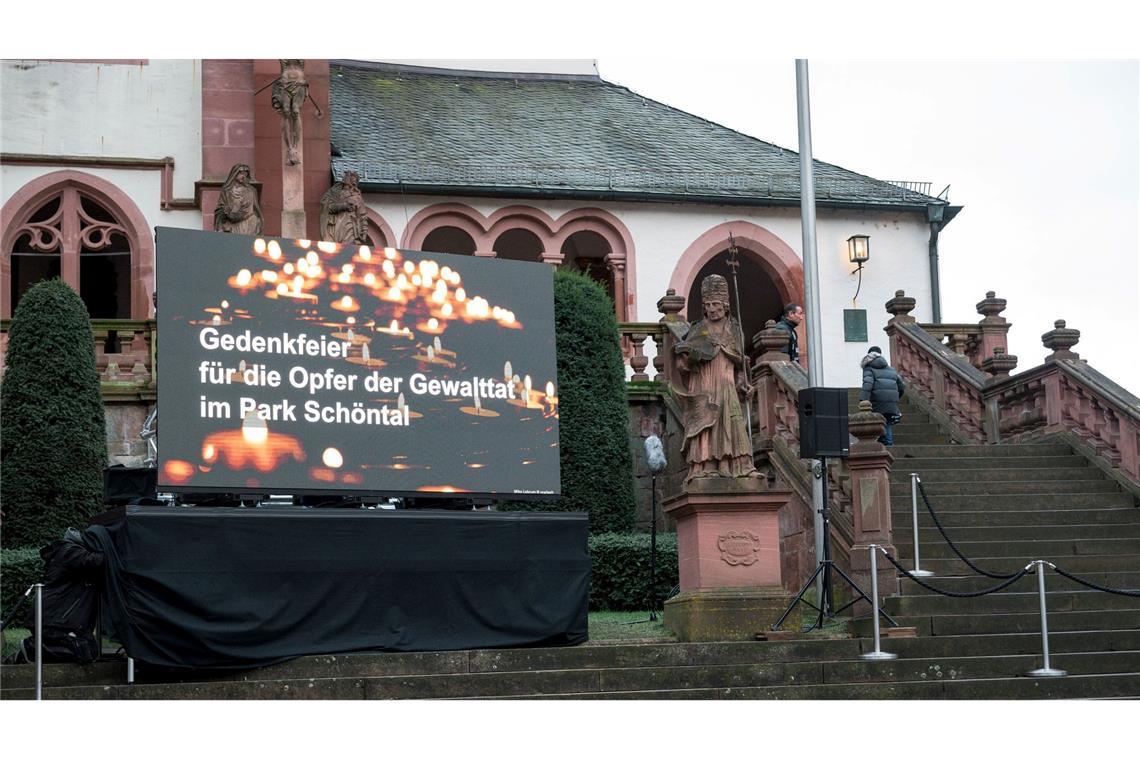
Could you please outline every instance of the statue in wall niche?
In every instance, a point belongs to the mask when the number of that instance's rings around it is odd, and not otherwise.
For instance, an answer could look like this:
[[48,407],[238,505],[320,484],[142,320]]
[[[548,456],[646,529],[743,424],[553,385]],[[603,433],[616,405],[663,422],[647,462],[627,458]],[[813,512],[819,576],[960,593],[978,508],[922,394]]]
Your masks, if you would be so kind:
[[322,240],[340,243],[363,244],[367,242],[367,220],[363,198],[358,183],[358,176],[356,172],[346,171],[341,181],[335,183],[324,194],[321,199],[320,232]]
[[239,163],[232,167],[222,188],[214,214],[213,230],[220,232],[248,235],[257,235],[261,233],[263,221],[256,188],[252,184],[251,170],[248,165]]
[[286,162],[290,165],[301,164],[301,148],[300,144],[302,107],[307,99],[311,101],[316,109],[318,117],[322,115],[319,106],[309,93],[309,86],[304,73],[305,61],[298,59],[279,59],[281,70],[280,76],[272,82],[271,98],[272,106],[283,118],[283,137],[286,149]]
[[751,443],[747,432],[743,400],[752,396],[755,388],[749,384],[745,369],[745,357],[739,324],[729,313],[729,294],[727,280],[721,275],[709,275],[701,283],[703,319],[692,323],[673,347],[684,388],[671,388],[682,408],[685,436],[682,450],[688,464],[685,484],[696,478],[715,477],[738,478],[759,478],[753,460]]

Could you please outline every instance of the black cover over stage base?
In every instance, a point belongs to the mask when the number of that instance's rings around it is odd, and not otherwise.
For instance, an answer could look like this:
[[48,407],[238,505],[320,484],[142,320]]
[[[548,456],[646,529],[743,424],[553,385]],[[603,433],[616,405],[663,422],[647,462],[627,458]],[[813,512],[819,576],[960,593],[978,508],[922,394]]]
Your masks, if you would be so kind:
[[544,513],[210,508],[127,506],[99,515],[87,532],[106,554],[105,618],[128,655],[139,661],[165,667],[227,668],[265,665],[299,656],[357,651],[429,651],[538,645],[571,645],[587,641],[587,604],[590,575],[586,516],[581,513]]

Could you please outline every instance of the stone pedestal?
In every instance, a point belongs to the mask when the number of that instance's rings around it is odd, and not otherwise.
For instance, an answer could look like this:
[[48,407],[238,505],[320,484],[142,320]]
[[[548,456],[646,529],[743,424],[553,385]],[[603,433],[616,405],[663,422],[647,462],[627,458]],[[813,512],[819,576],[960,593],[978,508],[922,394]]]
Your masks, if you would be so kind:
[[[897,555],[892,535],[890,488],[890,473],[893,456],[877,439],[885,432],[885,421],[883,416],[872,411],[870,401],[860,401],[858,411],[849,417],[849,432],[858,439],[851,447],[847,462],[851,478],[853,537],[850,558],[850,577],[869,596],[872,592],[869,547],[873,544],[881,547],[893,556]],[[884,598],[900,593],[897,572],[881,554],[876,558],[879,596]],[[853,616],[870,615],[871,609],[867,602],[859,601],[851,608]]]
[[681,593],[665,603],[665,624],[682,641],[749,640],[775,623],[792,598],[783,590],[780,566],[778,512],[791,499],[791,492],[765,489],[764,481],[751,479],[708,478],[691,481],[684,493],[665,499],[664,512],[676,520],[678,560]]

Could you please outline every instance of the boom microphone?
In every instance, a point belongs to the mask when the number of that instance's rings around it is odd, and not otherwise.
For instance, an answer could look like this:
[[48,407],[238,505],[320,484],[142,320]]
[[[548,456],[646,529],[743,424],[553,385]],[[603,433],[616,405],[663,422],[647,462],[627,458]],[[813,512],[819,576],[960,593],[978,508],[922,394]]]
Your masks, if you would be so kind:
[[646,459],[650,470],[655,476],[666,468],[667,462],[662,443],[659,437],[655,435],[651,435],[645,439],[645,447]]

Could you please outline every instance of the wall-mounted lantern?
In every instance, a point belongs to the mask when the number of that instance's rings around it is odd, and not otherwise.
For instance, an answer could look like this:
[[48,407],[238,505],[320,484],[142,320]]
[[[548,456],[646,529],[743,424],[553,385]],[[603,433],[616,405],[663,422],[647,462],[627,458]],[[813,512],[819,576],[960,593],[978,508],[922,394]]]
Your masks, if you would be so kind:
[[858,265],[857,271],[861,270],[863,266],[869,259],[869,236],[863,235],[853,235],[847,239],[849,258],[850,262]]
[[857,269],[852,272],[852,274],[859,273],[859,279],[857,289],[853,301],[854,305],[861,287],[861,279],[863,266],[869,259],[869,236],[865,235],[853,235],[847,239],[849,258],[850,262],[857,265]]

